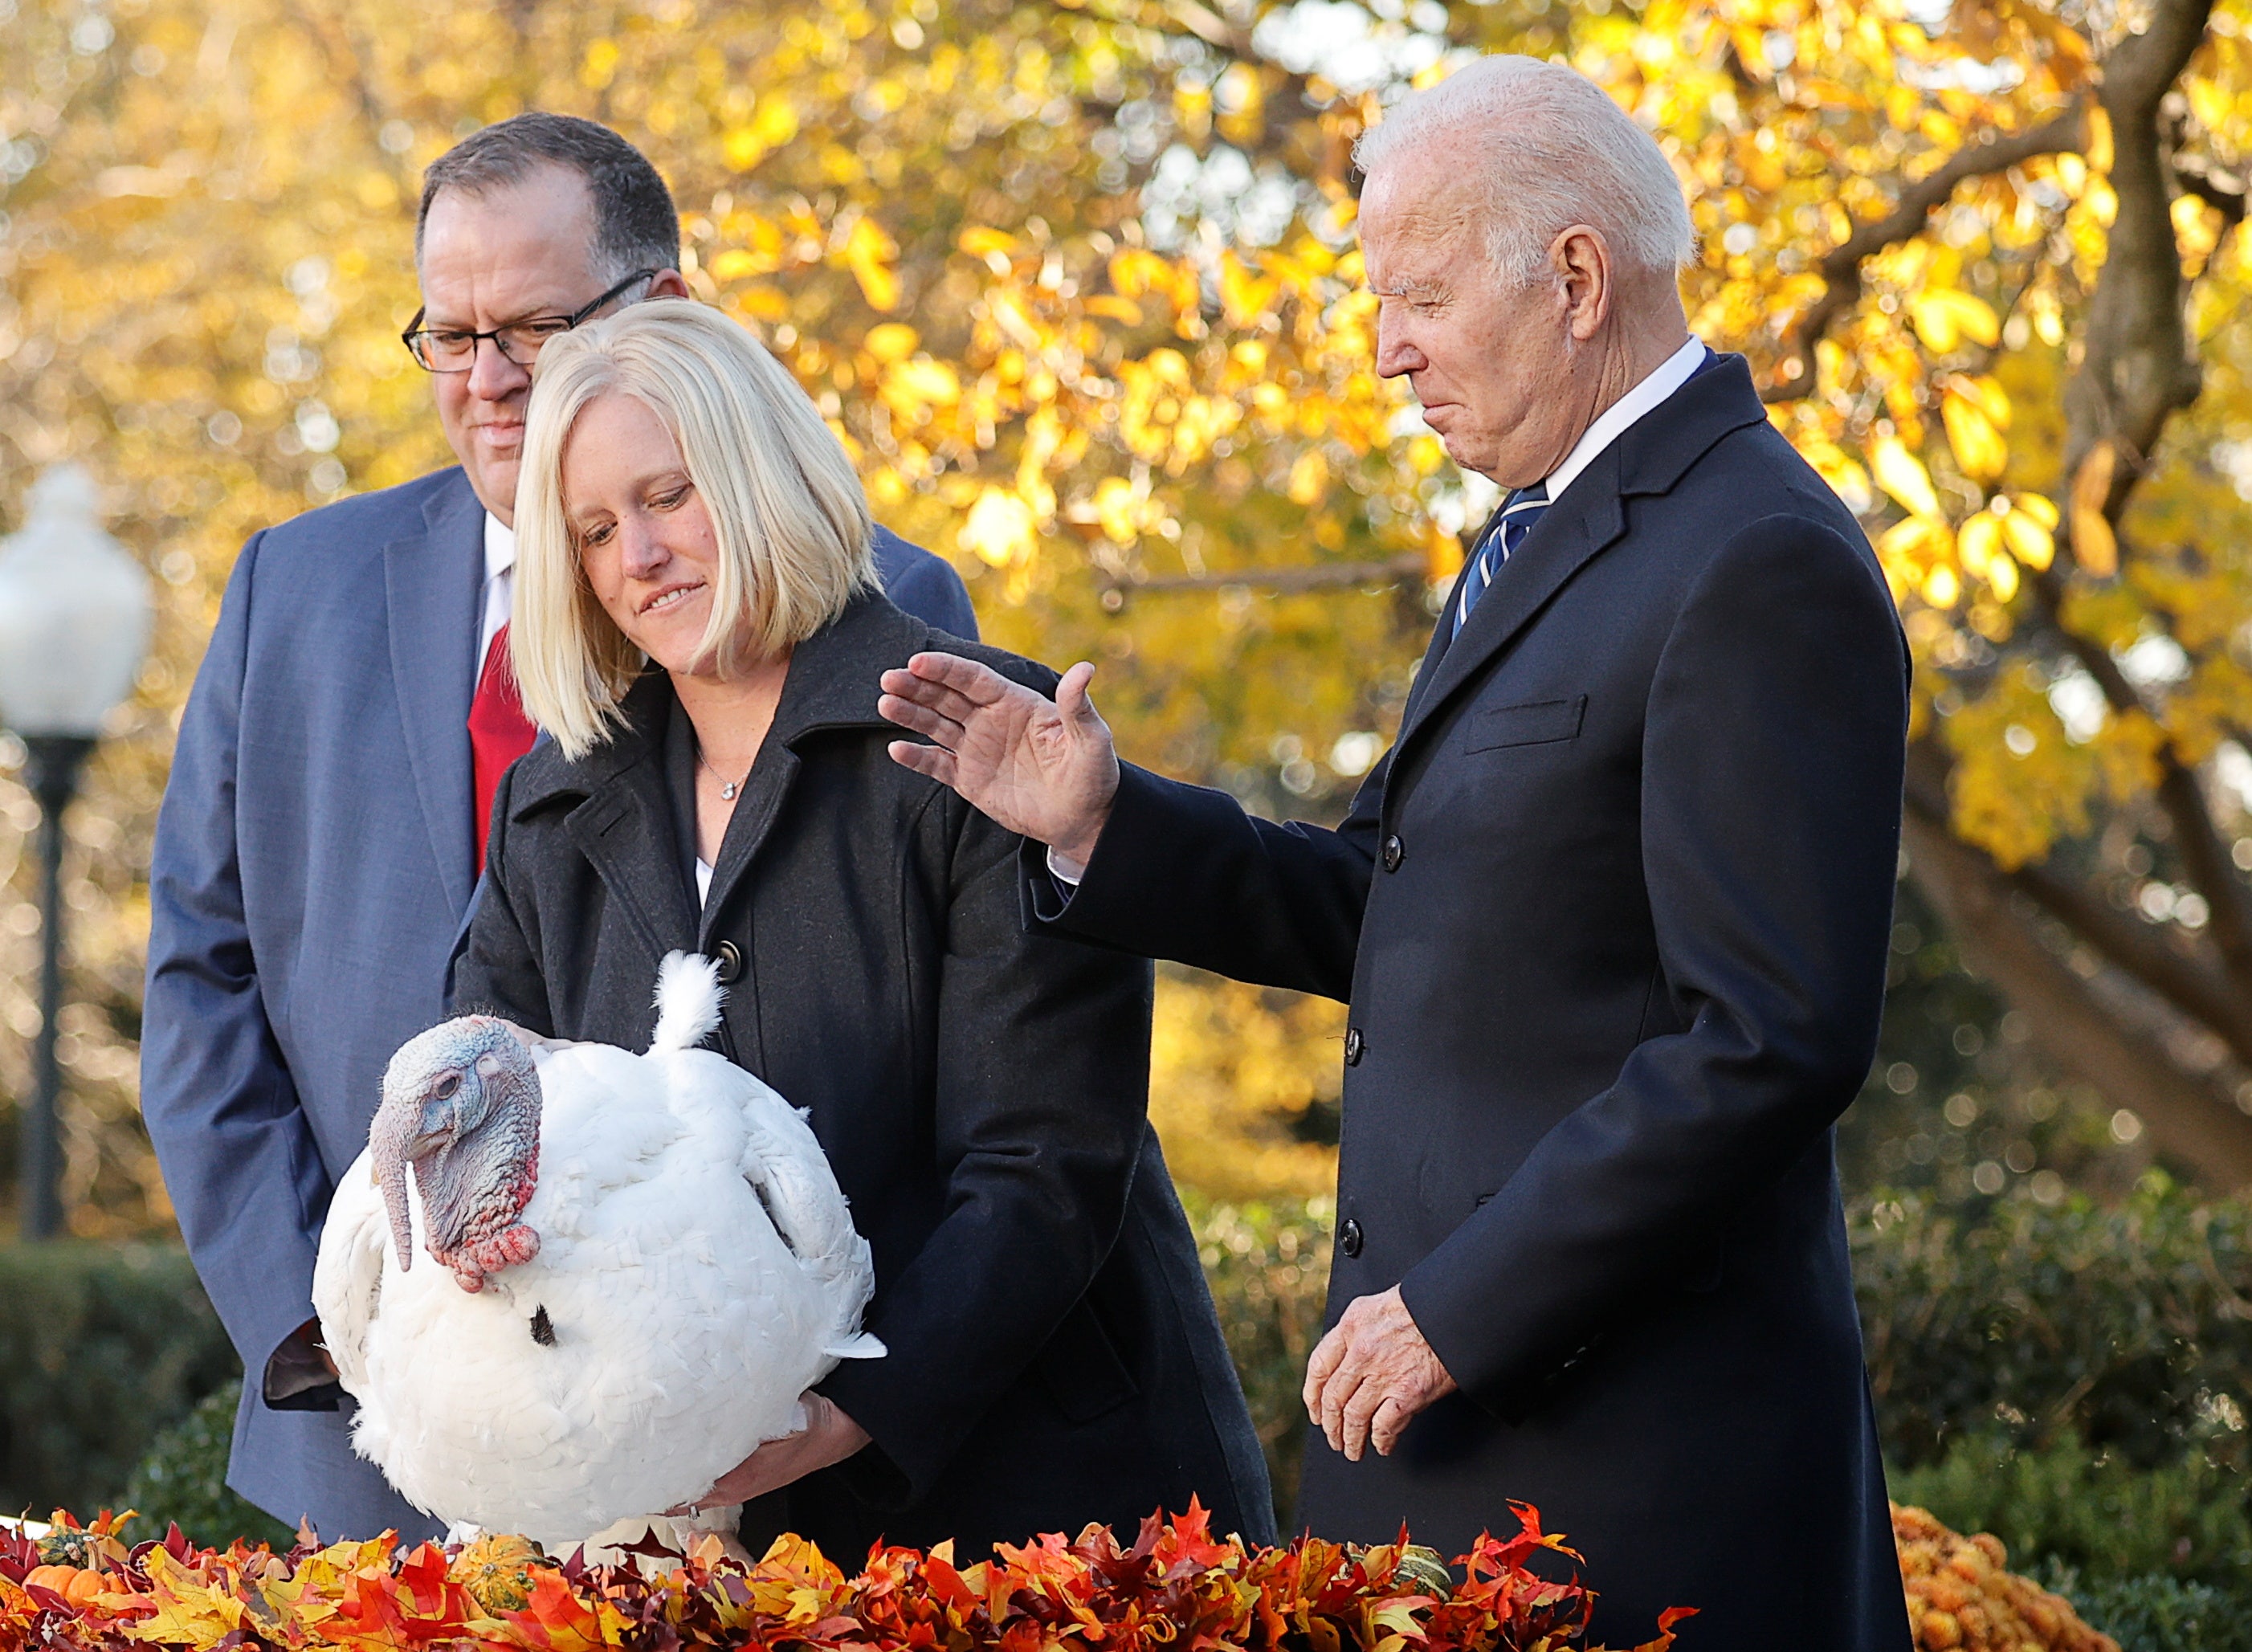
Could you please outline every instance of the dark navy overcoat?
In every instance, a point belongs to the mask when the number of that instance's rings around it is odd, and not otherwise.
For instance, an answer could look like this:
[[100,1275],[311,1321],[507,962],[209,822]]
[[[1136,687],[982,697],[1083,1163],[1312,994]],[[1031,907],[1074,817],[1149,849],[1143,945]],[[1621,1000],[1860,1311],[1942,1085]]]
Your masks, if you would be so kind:
[[1908,1642],[1833,1167],[1831,1127],[1868,1072],[1879,1025],[1897,851],[1908,685],[1904,640],[1878,567],[1852,516],[1769,424],[1741,360],[1725,358],[1622,434],[1551,505],[1450,644],[1441,631],[1413,686],[1399,738],[1336,831],[1250,819],[1230,798],[1129,769],[1082,885],[1067,903],[1037,857],[1024,861],[1025,892],[1051,931],[1348,1001],[1338,1240],[1328,1311],[1394,1286],[1461,1390],[1413,1421],[1395,1454],[1351,1464],[1313,1437],[1298,1518],[1323,1537],[1380,1542],[1400,1528],[1455,1555],[1482,1529],[1515,1530],[1508,1500],[1529,1500],[1588,1557],[1599,1640],[1637,1644],[1667,1605],[1695,1606],[1682,1651],[1787,1644],[1839,1652],[1896,1652]]

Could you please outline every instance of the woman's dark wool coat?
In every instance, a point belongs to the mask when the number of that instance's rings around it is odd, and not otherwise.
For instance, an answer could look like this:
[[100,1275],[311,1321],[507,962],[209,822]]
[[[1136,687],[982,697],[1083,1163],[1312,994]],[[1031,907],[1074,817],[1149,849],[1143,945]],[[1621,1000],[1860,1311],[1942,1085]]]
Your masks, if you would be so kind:
[[652,671],[629,693],[624,730],[577,763],[545,741],[505,776],[495,802],[487,882],[455,977],[456,1007],[490,1010],[547,1035],[644,1048],[654,1031],[653,983],[665,953],[699,950],[732,973],[719,1046],[806,1110],[874,1253],[878,1286],[865,1323],[889,1348],[885,1359],[844,1363],[820,1387],[873,1437],[872,1447],[747,1510],[747,1541],[794,1529],[850,1566],[878,1539],[925,1544],[953,1537],[965,1562],[990,1544],[1102,1521],[1128,1532],[1147,1514],[1201,1496],[1220,1529],[1270,1540],[1274,1521],[1264,1466],[1181,1211],[1145,1114],[1150,980],[1145,962],[1027,933],[1019,910],[1014,839],[944,788],[900,767],[885,750],[898,731],[876,715],[879,675],[926,647],[965,652],[1047,692],[1053,675],[1011,656],[960,643],[869,594],[795,651],[775,721],[737,806],[699,918],[675,801],[685,755],[670,679]]

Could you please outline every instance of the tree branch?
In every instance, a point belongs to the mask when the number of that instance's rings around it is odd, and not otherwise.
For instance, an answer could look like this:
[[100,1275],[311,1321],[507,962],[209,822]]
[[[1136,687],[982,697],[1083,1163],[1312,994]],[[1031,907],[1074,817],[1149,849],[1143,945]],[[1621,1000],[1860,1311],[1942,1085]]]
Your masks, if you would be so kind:
[[1197,575],[1167,576],[1140,580],[1117,580],[1105,582],[1104,595],[1116,592],[1123,596],[1216,591],[1234,587],[1291,593],[1390,583],[1425,575],[1428,563],[1421,553],[1409,553],[1385,561],[1309,565],[1268,568],[1255,568]]
[[[2212,939],[2229,988],[2242,1002],[2252,1005],[2252,902],[2214,822],[2197,774],[2168,736],[2157,755],[2160,774],[2154,800],[2167,816],[2187,880],[2207,903]],[[2055,566],[2035,575],[2030,582],[2045,619],[2070,653],[2096,682],[2115,714],[2142,712],[2165,731],[2165,720],[2147,704],[2106,649],[2065,624],[2061,616],[2062,583]],[[2235,1042],[2228,1029],[2236,1016],[2216,1019],[2189,1010],[2207,1020],[2215,1031]]]
[[1762,391],[1762,399],[1771,405],[1811,394],[1817,385],[1816,346],[1839,314],[1858,300],[1862,286],[1860,266],[1866,259],[1921,232],[1930,213],[1944,204],[1964,180],[2007,170],[2037,156],[2081,149],[2085,140],[2085,104],[2077,101],[2040,127],[2011,134],[1990,135],[1954,155],[1930,175],[1901,185],[1894,211],[1883,219],[1860,226],[1823,258],[1818,270],[1826,283],[1825,292],[1798,317],[1786,340],[1786,353],[1800,363],[1796,374]]
[[390,174],[401,199],[411,204],[419,199],[419,182],[404,159],[384,148],[379,136],[393,113],[373,83],[374,47],[348,16],[339,17],[306,6],[293,9],[290,15],[327,59],[330,77],[351,88],[382,165]]
[[[2059,920],[2116,967],[2222,1039],[2240,1061],[2252,1067],[2252,1001],[2234,991],[2228,980],[2195,959],[2158,941],[2144,926],[2112,907],[2085,884],[2042,861],[2005,872],[1988,863],[1992,873]],[[1945,829],[1951,815],[1945,784],[1949,760],[1929,737],[1910,746],[1905,805],[1935,829]]]
[[2247,209],[2247,188],[2244,181],[2206,157],[2178,154],[2172,159],[2175,176],[2184,192],[2198,198],[2217,210],[2223,220],[2223,234],[2244,220]]
[[2144,1121],[2157,1149],[2189,1167],[2213,1191],[2227,1193],[2252,1183],[2252,1122],[2209,1084],[2180,1068],[2156,1039],[2125,1024],[2052,954],[2011,903],[2009,885],[1984,857],[1956,839],[1920,809],[1910,808],[1903,817],[1912,872],[1975,970],[1994,982],[2030,1019],[2036,1045],[2057,1068],[2089,1084],[2112,1103],[2131,1108]]
[[2075,476],[2085,456],[2107,440],[2118,456],[2103,509],[2115,524],[2172,413],[2196,399],[2201,378],[2184,325],[2184,281],[2173,225],[2163,105],[2203,38],[2213,0],[2154,0],[2144,29],[2121,40],[2104,66],[2100,100],[2110,119],[2114,154],[2109,180],[2118,202],[2104,263],[2089,304],[2082,362],[2066,386],[2066,475]]

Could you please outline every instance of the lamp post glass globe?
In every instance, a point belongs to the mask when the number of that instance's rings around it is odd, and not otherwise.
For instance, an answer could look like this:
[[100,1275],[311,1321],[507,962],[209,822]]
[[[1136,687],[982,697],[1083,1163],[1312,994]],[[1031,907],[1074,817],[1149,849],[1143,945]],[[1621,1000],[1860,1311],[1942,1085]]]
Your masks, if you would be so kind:
[[149,584],[144,571],[104,530],[98,517],[95,484],[84,470],[66,464],[45,472],[29,491],[23,529],[0,544],[0,723],[24,738],[49,735],[96,738],[108,712],[130,693],[149,636]]
[[148,642],[151,617],[147,575],[100,524],[94,481],[76,466],[61,466],[44,474],[29,492],[24,527],[0,545],[0,724],[22,738],[27,753],[25,780],[41,809],[42,916],[41,1024],[34,1052],[34,1093],[22,1116],[22,1227],[26,1239],[51,1238],[61,1225],[57,1107],[61,1083],[55,1044],[61,988],[61,823],[84,763],[108,713],[130,692]]

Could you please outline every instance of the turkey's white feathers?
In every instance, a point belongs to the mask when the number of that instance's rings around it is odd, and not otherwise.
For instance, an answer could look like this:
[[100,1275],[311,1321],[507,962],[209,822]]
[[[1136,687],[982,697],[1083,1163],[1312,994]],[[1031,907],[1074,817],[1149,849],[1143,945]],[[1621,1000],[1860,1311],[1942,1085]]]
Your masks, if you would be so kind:
[[[343,1179],[331,1206],[316,1261],[314,1299],[344,1385],[359,1401],[352,1441],[411,1503],[450,1522],[525,1533],[559,1551],[613,1524],[697,1499],[759,1443],[792,1432],[799,1396],[844,1357],[876,1357],[883,1348],[858,1324],[873,1288],[873,1266],[817,1141],[802,1117],[761,1081],[699,1044],[716,1017],[719,990],[707,961],[673,956],[660,980],[658,1038],[646,1056],[590,1043],[536,1052],[542,1100],[539,1182],[520,1218],[541,1236],[536,1258],[491,1274],[481,1293],[466,1294],[441,1267],[399,1272],[380,1193],[363,1160]],[[427,1236],[419,1194],[409,1186],[410,1215],[418,1249]]]
[[717,962],[699,954],[677,951],[668,954],[661,962],[654,996],[659,1017],[649,1054],[695,1049],[719,1025],[725,993],[718,979]]

